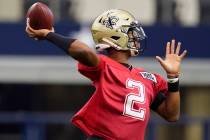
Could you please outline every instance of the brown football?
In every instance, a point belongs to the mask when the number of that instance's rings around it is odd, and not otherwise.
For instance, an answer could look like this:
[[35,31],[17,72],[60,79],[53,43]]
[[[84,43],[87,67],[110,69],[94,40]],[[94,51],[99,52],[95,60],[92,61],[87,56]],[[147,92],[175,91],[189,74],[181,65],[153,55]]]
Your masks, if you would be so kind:
[[30,18],[30,23],[29,21],[30,26],[34,29],[52,29],[54,22],[54,16],[50,8],[46,5],[40,2],[38,2],[34,3],[28,10],[27,13],[26,18]]

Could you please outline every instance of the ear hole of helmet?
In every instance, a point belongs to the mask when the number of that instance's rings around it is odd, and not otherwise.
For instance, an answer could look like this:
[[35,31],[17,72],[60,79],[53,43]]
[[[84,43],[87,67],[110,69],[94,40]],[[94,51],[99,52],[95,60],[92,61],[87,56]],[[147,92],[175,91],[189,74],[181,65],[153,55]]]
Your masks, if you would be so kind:
[[117,40],[121,38],[117,36],[111,36],[112,39]]

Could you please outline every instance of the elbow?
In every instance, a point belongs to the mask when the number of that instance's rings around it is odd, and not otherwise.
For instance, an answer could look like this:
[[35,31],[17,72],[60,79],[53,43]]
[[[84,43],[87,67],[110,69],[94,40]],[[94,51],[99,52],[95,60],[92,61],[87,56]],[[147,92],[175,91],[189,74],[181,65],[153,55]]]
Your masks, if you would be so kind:
[[171,118],[166,120],[169,122],[173,122],[171,123],[176,122],[180,119],[178,118]]
[[178,115],[175,115],[171,116],[165,117],[165,120],[169,122],[177,122],[179,120],[180,116]]
[[99,61],[97,56],[92,50],[88,49],[82,49],[80,50],[79,50],[74,54],[71,55],[73,58],[77,60],[81,63],[87,66],[92,66],[90,67],[97,66],[98,62]]

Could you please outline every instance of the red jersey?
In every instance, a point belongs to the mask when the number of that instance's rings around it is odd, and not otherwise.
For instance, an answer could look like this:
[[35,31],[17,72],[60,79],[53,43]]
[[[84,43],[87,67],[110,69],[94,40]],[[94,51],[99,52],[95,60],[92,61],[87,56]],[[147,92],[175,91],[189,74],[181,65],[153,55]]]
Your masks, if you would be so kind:
[[167,82],[162,78],[158,75],[147,72],[143,69],[133,68],[130,70],[121,64],[103,55],[99,55],[100,60],[98,67],[88,67],[79,63],[78,68],[79,72],[91,80],[96,89],[93,95],[81,110],[74,116],[72,120],[73,124],[80,128],[84,132],[89,136],[94,135],[100,136],[106,140],[144,140],[145,131],[150,115],[150,106],[158,93],[161,92],[166,93],[167,89]]

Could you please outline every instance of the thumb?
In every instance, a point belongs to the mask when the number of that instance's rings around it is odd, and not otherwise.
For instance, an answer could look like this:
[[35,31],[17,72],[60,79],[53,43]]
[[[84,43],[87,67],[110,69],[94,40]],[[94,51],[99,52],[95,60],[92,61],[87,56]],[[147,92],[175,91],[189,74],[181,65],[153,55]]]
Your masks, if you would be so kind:
[[165,65],[164,61],[161,57],[157,56],[156,57],[156,58],[163,67]]

